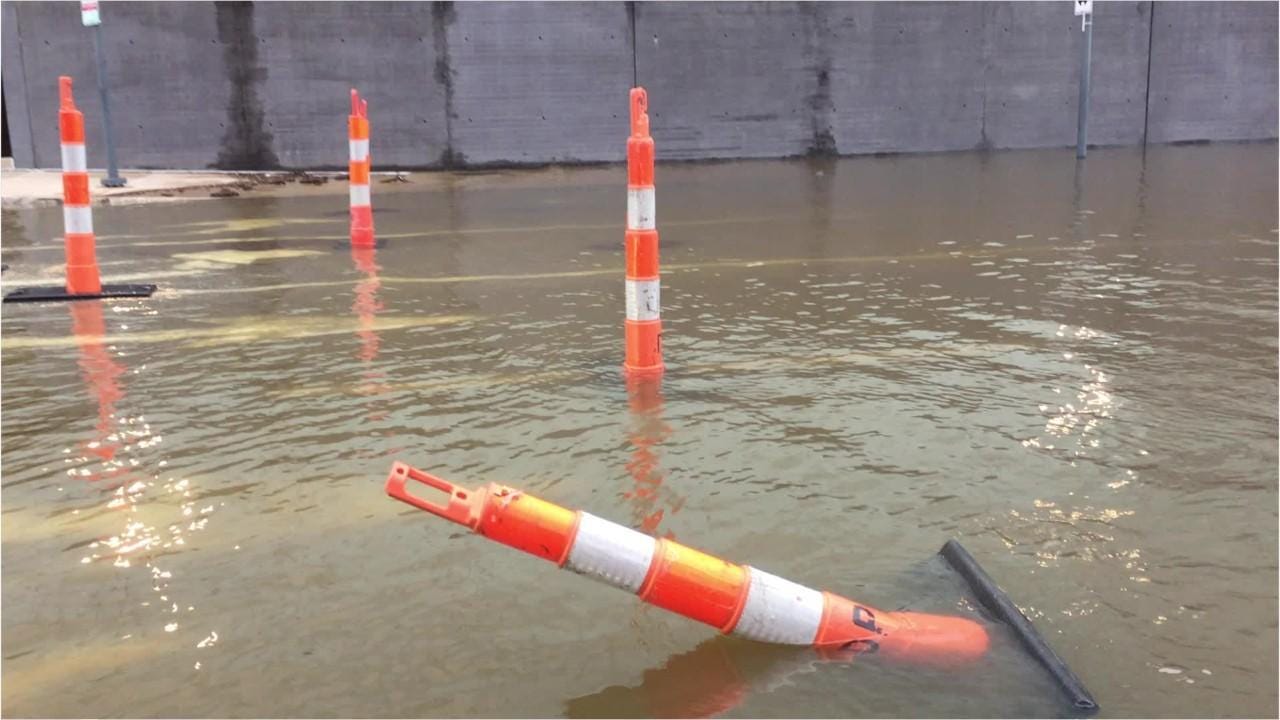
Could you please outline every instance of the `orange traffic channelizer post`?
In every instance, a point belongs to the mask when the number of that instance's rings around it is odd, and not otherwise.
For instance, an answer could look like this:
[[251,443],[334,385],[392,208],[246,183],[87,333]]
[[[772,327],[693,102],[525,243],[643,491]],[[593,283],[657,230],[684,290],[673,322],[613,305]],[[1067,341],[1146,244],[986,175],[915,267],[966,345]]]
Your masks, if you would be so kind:
[[655,144],[649,133],[646,90],[638,87],[630,90],[630,118],[631,132],[627,142],[627,161],[628,179],[625,245],[626,264],[625,297],[626,310],[624,371],[629,374],[661,374],[664,369],[661,344],[659,255],[659,237],[656,228],[654,173]]
[[66,279],[64,287],[24,287],[6,295],[3,302],[22,302],[151,296],[156,285],[145,284],[105,285],[101,283],[96,254],[90,197],[83,114],[75,107],[72,89],[72,78],[62,75],[59,79],[59,126],[62,162],[64,235],[66,262]]
[[375,241],[370,189],[371,159],[369,149],[370,128],[367,113],[367,102],[360,98],[354,87],[350,92],[351,100],[351,113],[348,119],[349,141],[349,195],[350,217],[350,243],[352,247],[375,247]]
[[[657,539],[581,511],[572,511],[511,488],[495,484],[470,491],[397,461],[385,483],[389,496],[469,528],[480,535],[638,595],[644,601],[717,628],[722,632],[765,642],[857,651],[875,651],[887,657],[943,665],[978,659],[988,650],[989,638],[983,626],[969,619],[910,612],[884,612],[831,593],[816,591],[752,567],[734,564],[668,539]],[[407,482],[412,480],[448,494],[447,504],[436,504],[409,492]]]

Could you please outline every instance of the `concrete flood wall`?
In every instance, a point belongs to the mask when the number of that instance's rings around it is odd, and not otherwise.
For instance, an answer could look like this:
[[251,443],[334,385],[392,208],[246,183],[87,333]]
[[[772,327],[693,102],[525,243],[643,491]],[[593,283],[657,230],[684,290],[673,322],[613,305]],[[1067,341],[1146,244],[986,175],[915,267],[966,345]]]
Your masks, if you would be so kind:
[[[1064,146],[1075,142],[1081,32],[1069,5],[1058,3],[875,3],[756,4],[738,3],[638,5],[636,11],[638,74],[655,100],[655,129],[666,157],[703,158]],[[1150,3],[1110,2],[1097,5],[1091,141],[1100,144],[1133,144],[1142,140]],[[692,102],[660,102],[659,98],[693,98]]]
[[[1068,146],[1074,144],[1081,31],[1067,2],[697,3],[107,2],[102,15],[117,146],[126,168],[345,168],[348,89],[354,85],[370,103],[372,156],[377,167],[425,168],[620,161],[627,131],[627,88],[637,81],[649,89],[661,159],[701,159]],[[1271,139],[1277,136],[1277,5],[1273,2],[1097,2],[1089,142],[1106,145],[1199,140]],[[82,27],[72,2],[3,3],[3,91],[15,161],[19,167],[58,167],[56,77],[72,74],[86,119],[91,166],[105,164],[91,30]]]
[[1152,65],[1150,88],[1148,139],[1152,142],[1208,140],[1244,140],[1277,136],[1277,4],[1269,3],[1158,2],[1155,9],[1150,53]]

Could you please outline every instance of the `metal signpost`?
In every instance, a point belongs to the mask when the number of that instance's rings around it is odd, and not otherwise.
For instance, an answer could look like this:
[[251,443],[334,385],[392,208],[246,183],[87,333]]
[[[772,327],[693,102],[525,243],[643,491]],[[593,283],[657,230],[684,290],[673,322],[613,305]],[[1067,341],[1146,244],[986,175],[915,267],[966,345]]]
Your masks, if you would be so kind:
[[1092,32],[1093,23],[1092,18],[1093,0],[1074,0],[1074,11],[1076,15],[1081,17],[1083,37],[1081,60],[1081,73],[1079,85],[1077,143],[1077,158],[1085,158],[1087,151],[1087,134],[1090,88]]
[[108,96],[109,92],[106,65],[103,53],[101,23],[98,0],[81,0],[82,25],[94,28],[94,40],[97,65],[98,82],[108,159],[108,173],[101,183],[107,187],[122,187],[126,185],[126,180],[119,176],[113,138]]

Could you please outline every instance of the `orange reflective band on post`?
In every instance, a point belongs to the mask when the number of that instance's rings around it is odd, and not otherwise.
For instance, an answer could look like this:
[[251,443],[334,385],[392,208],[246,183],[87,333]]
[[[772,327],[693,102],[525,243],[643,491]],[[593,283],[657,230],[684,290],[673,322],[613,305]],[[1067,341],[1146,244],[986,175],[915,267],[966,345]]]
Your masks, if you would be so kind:
[[64,172],[62,177],[63,185],[63,200],[66,205],[86,206],[90,204],[89,177],[87,173],[73,172]]
[[94,265],[75,265],[67,264],[66,290],[68,294],[74,295],[85,294],[99,294],[102,290],[98,266]]
[[353,184],[368,185],[370,181],[370,167],[368,161],[362,162],[349,162],[349,168],[350,182]]
[[85,143],[85,138],[83,114],[77,110],[64,110],[59,113],[60,142],[66,144]]
[[[477,533],[503,544],[562,565],[567,558],[580,520],[578,513],[504,486],[492,484],[477,491],[469,491],[434,476],[401,463],[395,463],[385,487],[389,495],[426,511],[467,526]],[[407,490],[407,480],[413,480],[449,494],[449,503],[445,506],[429,502]]]
[[493,540],[563,566],[568,556],[579,522],[578,513],[509,488],[501,487],[490,492],[488,503],[477,532]]
[[653,374],[660,374],[663,370],[661,347],[661,324],[660,320],[648,321],[638,321],[626,320],[624,327],[624,332],[627,352],[624,366],[628,373]]
[[746,600],[749,583],[746,570],[742,567],[667,539],[660,539],[649,572],[638,594],[642,600],[712,626],[726,633],[731,630],[740,617]]
[[91,234],[67,234],[64,238],[66,260],[67,266],[96,266],[95,236]]
[[656,230],[627,230],[625,237],[625,251],[626,255],[625,266],[627,277],[631,279],[657,279],[659,275],[659,236]]
[[369,123],[367,118],[353,115],[349,117],[349,139],[369,139]]
[[655,185],[655,176],[654,165],[655,149],[653,137],[637,138],[633,137],[628,139],[627,145],[628,167],[628,185],[632,187],[648,187]]

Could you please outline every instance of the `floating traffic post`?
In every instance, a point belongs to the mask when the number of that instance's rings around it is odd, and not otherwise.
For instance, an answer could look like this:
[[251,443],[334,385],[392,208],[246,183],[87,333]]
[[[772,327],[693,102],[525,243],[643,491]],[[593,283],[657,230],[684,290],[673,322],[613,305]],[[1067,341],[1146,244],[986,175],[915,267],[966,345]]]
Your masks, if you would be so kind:
[[350,242],[353,247],[374,247],[375,243],[370,188],[371,163],[369,149],[369,124],[367,114],[367,102],[360,98],[354,87],[351,92],[351,112],[348,123],[349,133],[349,193],[350,215]]
[[[832,593],[816,591],[752,567],[734,564],[668,539],[657,539],[581,511],[572,511],[505,486],[490,484],[478,490],[468,490],[396,461],[384,486],[389,496],[469,528],[475,533],[638,595],[641,600],[734,635],[765,642],[855,651],[876,651],[885,656],[942,665],[977,659],[986,653],[990,640],[982,625],[965,618],[909,612],[883,612]],[[410,479],[448,495],[447,503],[432,502],[410,492],[406,486]]]
[[147,284],[102,285],[96,255],[87,166],[83,114],[75,108],[71,77],[63,76],[59,78],[60,103],[59,122],[62,161],[64,234],[66,258],[66,282],[64,287],[29,287],[18,289],[4,297],[4,302],[68,300],[121,297],[147,297],[155,291],[155,285]]
[[646,90],[637,87],[630,90],[630,117],[631,133],[627,142],[628,182],[625,245],[626,262],[625,301],[626,306],[624,371],[630,374],[661,374],[664,369],[661,344],[659,255],[659,237],[656,229],[654,171],[654,142],[649,132]]

